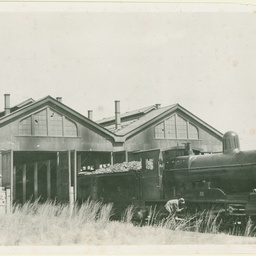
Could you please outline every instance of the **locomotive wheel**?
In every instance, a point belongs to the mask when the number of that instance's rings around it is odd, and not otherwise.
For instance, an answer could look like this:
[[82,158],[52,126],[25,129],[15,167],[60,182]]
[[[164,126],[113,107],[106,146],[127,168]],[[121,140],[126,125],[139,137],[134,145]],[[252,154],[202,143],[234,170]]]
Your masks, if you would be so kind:
[[224,213],[220,215],[220,232],[223,232],[228,233],[234,235],[243,235],[245,232],[248,221],[248,217],[244,216],[231,216]]

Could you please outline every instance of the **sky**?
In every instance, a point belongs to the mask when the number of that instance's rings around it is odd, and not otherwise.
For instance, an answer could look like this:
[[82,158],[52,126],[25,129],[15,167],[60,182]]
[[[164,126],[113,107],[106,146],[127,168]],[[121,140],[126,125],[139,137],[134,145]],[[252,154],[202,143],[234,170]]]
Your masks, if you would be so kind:
[[38,100],[48,95],[62,98],[63,103],[86,116],[88,110],[93,110],[93,119],[97,120],[114,115],[114,100],[120,100],[121,112],[125,112],[159,103],[162,107],[178,103],[222,133],[232,130],[238,133],[242,150],[256,149],[256,71],[256,6],[233,4],[191,4],[149,3],[145,4],[103,3],[0,3],[0,98],[4,109],[4,93],[11,93],[11,105],[15,105],[29,98]]

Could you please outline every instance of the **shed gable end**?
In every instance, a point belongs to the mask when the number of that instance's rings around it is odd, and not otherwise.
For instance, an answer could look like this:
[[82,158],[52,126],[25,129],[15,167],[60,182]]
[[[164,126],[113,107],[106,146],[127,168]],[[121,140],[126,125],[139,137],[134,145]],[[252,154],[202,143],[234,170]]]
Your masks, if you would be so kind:
[[176,113],[171,116],[165,119],[159,123],[155,126],[155,139],[199,139],[199,131],[198,127],[193,124],[189,121]]
[[43,136],[64,137],[78,137],[78,131],[77,124],[72,120],[68,118],[64,115],[48,107],[45,108],[31,114],[20,120],[18,127],[18,132],[20,136]]

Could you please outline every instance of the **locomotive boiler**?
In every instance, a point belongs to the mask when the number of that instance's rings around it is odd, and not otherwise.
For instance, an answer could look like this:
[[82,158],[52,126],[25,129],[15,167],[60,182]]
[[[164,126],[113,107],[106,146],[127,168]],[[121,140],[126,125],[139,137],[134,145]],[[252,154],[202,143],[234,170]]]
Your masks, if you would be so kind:
[[165,196],[174,197],[184,197],[192,208],[196,208],[203,209],[211,207],[215,207],[218,209],[223,209],[230,215],[241,216],[245,215],[256,216],[256,150],[246,151],[241,151],[240,148],[238,135],[231,131],[224,134],[223,139],[223,152],[218,154],[200,155],[192,155],[173,158],[166,160],[163,180],[165,185]]

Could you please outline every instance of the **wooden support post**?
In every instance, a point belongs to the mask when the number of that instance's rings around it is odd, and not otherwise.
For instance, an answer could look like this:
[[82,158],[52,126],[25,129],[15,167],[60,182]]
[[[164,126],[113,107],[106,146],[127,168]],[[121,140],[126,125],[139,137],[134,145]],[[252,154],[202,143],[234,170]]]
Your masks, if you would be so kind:
[[[81,158],[81,154],[78,154],[77,157],[77,166],[78,174],[80,172],[82,167],[80,166],[82,165],[81,162],[82,164]],[[77,193],[76,197],[79,198],[80,198],[81,192],[80,188],[77,186],[77,192],[75,193]]]
[[76,202],[77,198],[77,174],[78,176],[77,169],[77,153],[78,152],[74,151],[74,157],[73,155],[74,159],[73,158],[74,162],[74,167],[73,165],[74,171],[74,202]]
[[34,165],[34,199],[37,200],[38,196],[38,162],[35,162]]
[[50,160],[47,160],[47,199],[51,199],[51,167]]
[[79,173],[81,170],[81,163],[82,165],[81,160],[81,154],[78,154],[77,157],[77,169]]
[[110,163],[112,166],[114,162],[113,159],[113,152],[110,152]]
[[126,151],[124,151],[125,157],[125,162],[128,162],[128,152]]
[[71,185],[71,174],[72,176],[71,167],[71,151],[68,151],[68,182],[69,186],[68,184],[69,192],[69,203],[71,204],[73,200],[73,191]]
[[94,162],[95,170],[99,168],[100,164],[99,157],[97,154],[94,159]]
[[98,200],[98,181],[97,177],[93,176],[95,177],[92,177],[90,183],[91,181],[90,187],[91,185],[91,199],[94,200]]
[[23,188],[23,203],[27,202],[26,201],[26,164],[24,164],[23,167],[23,176],[22,180]]
[[70,203],[69,201],[70,209],[70,215],[72,215],[74,207],[74,188],[72,185],[70,188]]
[[3,173],[2,166],[3,166],[2,159],[2,154],[0,151],[0,187],[2,187],[2,179],[3,177],[2,178]]
[[16,166],[14,166],[13,169],[13,201],[15,201],[16,197]]
[[11,191],[8,187],[8,189],[6,189],[6,213],[9,214],[11,213],[12,209],[11,195]]
[[13,149],[12,151],[11,149],[10,154],[11,161],[10,166],[11,164],[10,168],[11,168],[10,172],[11,174],[10,189],[11,190],[7,191],[7,195],[8,201],[10,198],[9,208],[10,206],[9,211],[7,207],[7,211],[8,211],[12,212],[12,208],[14,200],[14,193],[13,195],[14,187],[14,182],[13,178],[14,178],[13,172],[14,170],[13,161],[14,163],[13,158],[14,160],[13,153]]
[[56,181],[57,191],[57,199],[59,203],[61,200],[61,180],[60,165],[60,154],[61,153],[57,152],[57,156],[56,171],[56,177],[57,183]]

